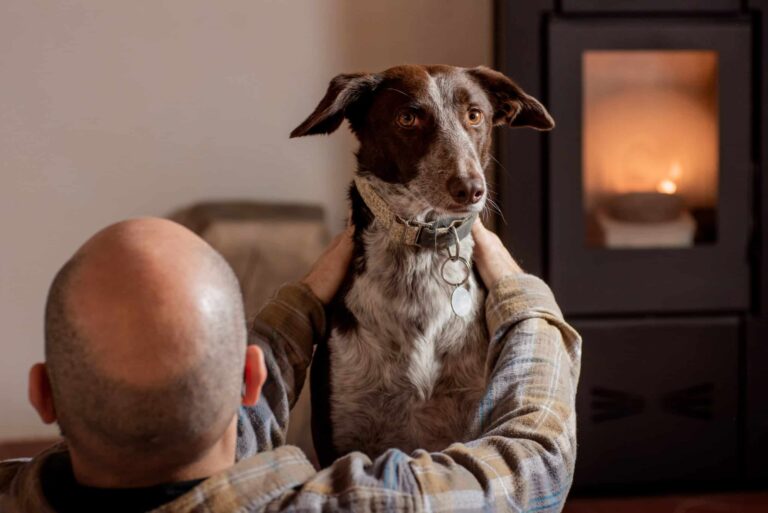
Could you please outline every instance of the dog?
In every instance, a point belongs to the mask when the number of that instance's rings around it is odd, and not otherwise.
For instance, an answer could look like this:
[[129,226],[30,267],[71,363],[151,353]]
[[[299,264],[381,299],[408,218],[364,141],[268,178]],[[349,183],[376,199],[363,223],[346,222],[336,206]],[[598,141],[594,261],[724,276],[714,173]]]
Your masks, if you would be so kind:
[[336,75],[314,112],[291,133],[292,137],[333,133],[346,119],[359,142],[356,177],[350,187],[354,248],[351,268],[330,310],[330,335],[316,350],[311,375],[313,439],[322,466],[355,449],[374,457],[390,448],[440,450],[455,442],[470,440],[480,434],[476,412],[486,387],[486,362],[489,341],[484,314],[485,289],[471,269],[472,250],[471,225],[487,203],[488,193],[485,171],[491,159],[492,128],[497,125],[551,130],[555,123],[545,107],[506,76],[487,67],[465,68],[441,65],[403,65],[380,72]]

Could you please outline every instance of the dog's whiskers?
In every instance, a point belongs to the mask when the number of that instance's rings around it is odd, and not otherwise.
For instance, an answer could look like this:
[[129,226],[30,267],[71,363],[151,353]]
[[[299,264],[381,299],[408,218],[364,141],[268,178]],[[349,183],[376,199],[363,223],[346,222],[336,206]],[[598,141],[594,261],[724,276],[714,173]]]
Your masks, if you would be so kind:
[[486,218],[490,217],[495,212],[501,219],[506,226],[507,222],[501,209],[499,204],[491,197],[497,195],[488,185],[488,194],[486,198],[486,202],[483,209],[483,217]]
[[505,174],[509,175],[509,172],[503,164],[496,158],[491,154],[490,153],[490,157]]

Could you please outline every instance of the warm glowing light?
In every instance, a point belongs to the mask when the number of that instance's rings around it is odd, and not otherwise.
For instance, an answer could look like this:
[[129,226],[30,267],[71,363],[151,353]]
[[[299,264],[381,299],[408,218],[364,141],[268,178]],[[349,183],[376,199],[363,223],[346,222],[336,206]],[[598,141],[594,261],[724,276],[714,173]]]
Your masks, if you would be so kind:
[[675,161],[671,166],[668,174],[668,178],[661,180],[657,186],[657,191],[664,194],[672,194],[676,193],[678,188],[677,183],[682,176],[682,167],[679,162]]
[[677,190],[677,186],[673,180],[669,179],[665,179],[660,182],[657,187],[657,191],[661,193],[668,194],[674,194]]
[[583,92],[582,155],[584,209],[594,211],[618,195],[637,192],[652,192],[679,195],[690,208],[711,208],[717,204],[719,150],[718,107],[718,57],[716,52],[692,50],[678,51],[601,51],[591,50],[584,53],[582,59]]

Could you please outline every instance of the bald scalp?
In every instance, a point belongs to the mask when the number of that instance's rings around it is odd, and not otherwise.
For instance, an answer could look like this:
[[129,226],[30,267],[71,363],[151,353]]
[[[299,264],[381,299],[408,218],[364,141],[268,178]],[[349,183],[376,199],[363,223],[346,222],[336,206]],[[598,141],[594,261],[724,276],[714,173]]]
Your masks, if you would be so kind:
[[240,402],[246,343],[246,327],[239,285],[233,271],[219,254],[187,230],[164,220],[140,220],[109,227],[91,240],[58,272],[50,288],[45,313],[45,344],[46,362],[59,424],[70,445],[92,458],[111,462],[131,454],[172,465],[185,464],[216,441],[232,421]]

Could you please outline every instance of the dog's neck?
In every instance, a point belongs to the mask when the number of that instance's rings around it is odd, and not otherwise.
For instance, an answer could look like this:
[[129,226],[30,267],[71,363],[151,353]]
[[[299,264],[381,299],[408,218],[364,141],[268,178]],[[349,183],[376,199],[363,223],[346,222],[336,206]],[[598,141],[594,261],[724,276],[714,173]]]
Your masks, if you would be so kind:
[[[369,279],[386,287],[393,287],[406,297],[420,284],[432,283],[450,292],[453,288],[440,278],[441,268],[446,260],[457,253],[456,248],[439,248],[408,245],[392,240],[388,229],[384,228],[376,219],[361,197],[357,188],[353,185],[350,192],[352,208],[352,220],[355,227],[355,274],[369,274]],[[377,179],[376,185],[383,184],[377,191],[384,200],[391,201],[390,205],[397,204],[397,198],[403,198],[403,192],[396,187]],[[471,233],[460,241],[458,253],[462,258],[471,263],[474,243]],[[450,279],[458,278],[458,267],[451,266],[447,268]],[[469,286],[471,290],[475,287],[474,279],[470,279]],[[412,208],[400,212],[417,214]],[[420,219],[429,220],[428,214],[424,212]]]
[[[363,175],[357,175],[354,179],[354,183],[361,195],[365,186],[382,201],[386,204],[386,208],[390,210],[397,217],[418,222],[434,221],[434,209],[422,198],[415,195],[409,191],[406,185],[387,182],[371,174],[367,173]],[[368,208],[368,201],[363,197],[364,202]],[[371,211],[372,215],[376,216],[375,212]]]
[[359,202],[370,217],[365,224],[372,225],[388,235],[394,245],[412,246],[430,249],[435,251],[452,247],[458,249],[462,240],[470,234],[476,215],[436,218],[433,209],[420,198],[416,197],[402,185],[387,183],[375,178],[356,176],[353,190],[358,196],[360,201],[356,203],[353,196],[353,207]]

